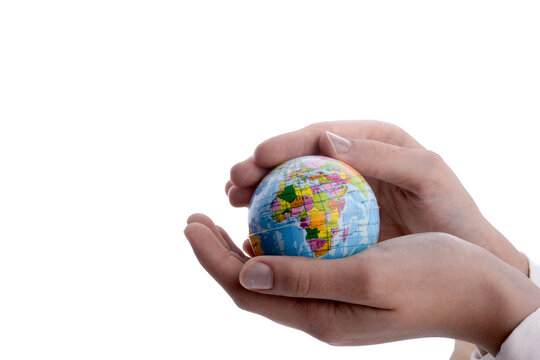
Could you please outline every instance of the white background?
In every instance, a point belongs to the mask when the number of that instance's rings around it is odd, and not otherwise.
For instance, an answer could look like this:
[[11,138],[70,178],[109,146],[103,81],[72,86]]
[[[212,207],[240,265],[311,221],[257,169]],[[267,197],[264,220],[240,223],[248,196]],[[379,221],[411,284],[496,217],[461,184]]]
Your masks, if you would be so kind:
[[338,119],[377,119],[397,123],[430,149],[440,153],[470,191],[487,218],[521,250],[540,260],[540,236],[537,232],[539,195],[538,131],[540,88],[540,8],[537,1],[136,1],[19,1],[0,1],[0,359],[122,359],[236,358],[383,359],[387,358],[448,359],[453,343],[447,339],[423,339],[365,347],[333,348],[299,332],[238,309],[198,264],[183,234],[186,219],[192,212],[204,212],[227,229],[239,245],[247,234],[246,209],[230,208],[223,190],[231,165],[249,156],[257,144],[266,138],[316,122]]

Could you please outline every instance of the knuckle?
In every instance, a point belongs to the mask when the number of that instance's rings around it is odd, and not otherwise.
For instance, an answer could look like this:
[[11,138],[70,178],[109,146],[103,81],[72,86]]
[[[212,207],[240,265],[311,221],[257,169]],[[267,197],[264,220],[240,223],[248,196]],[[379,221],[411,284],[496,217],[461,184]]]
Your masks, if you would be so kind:
[[358,285],[359,283],[358,289],[361,294],[363,299],[367,302],[371,303],[376,301],[377,295],[377,290],[380,288],[377,285],[378,281],[377,279],[378,275],[376,270],[377,266],[364,266],[359,273],[360,273],[359,278]]
[[421,192],[429,192],[435,189],[436,190],[441,184],[445,177],[443,173],[445,165],[445,163],[441,156],[437,153],[433,151],[429,150],[422,150],[422,167],[425,175],[424,180],[420,184],[420,188]]
[[[380,283],[384,283],[381,272],[379,262],[371,260],[371,257],[365,256],[362,261],[355,264],[356,268],[356,274],[357,282],[356,280],[355,290],[360,298],[366,303],[372,304],[373,303],[378,303],[383,295],[383,288]],[[379,247],[371,249],[372,253],[375,251],[380,252],[386,250]]]
[[381,121],[379,119],[378,124],[379,122],[380,126],[385,126],[386,128],[386,132],[389,133],[395,133],[400,135],[404,135],[406,134],[404,130],[402,128],[395,124],[387,122]]
[[361,150],[364,152],[370,157],[380,156],[383,160],[384,159],[388,157],[388,152],[387,148],[383,146],[379,146],[379,142],[372,140],[368,140],[364,142],[364,148]]
[[301,297],[307,297],[311,292],[312,281],[310,273],[306,272],[298,271],[295,276],[292,284],[292,288],[296,296]]
[[276,150],[275,145],[275,139],[278,137],[274,137],[267,139],[262,142],[255,147],[253,158],[253,162],[258,166],[263,168],[270,167],[273,163],[274,158],[274,154]]
[[422,160],[424,167],[427,171],[436,171],[440,169],[444,164],[444,162],[441,156],[437,153],[433,151],[429,150],[422,150],[422,154],[423,156]]

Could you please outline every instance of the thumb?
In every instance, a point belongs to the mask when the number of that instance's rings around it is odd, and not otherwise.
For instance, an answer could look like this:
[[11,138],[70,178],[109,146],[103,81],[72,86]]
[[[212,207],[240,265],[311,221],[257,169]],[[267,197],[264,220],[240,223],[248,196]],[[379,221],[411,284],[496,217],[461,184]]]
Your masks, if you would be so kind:
[[249,290],[256,291],[261,293],[291,297],[333,300],[365,305],[370,305],[370,296],[373,273],[373,267],[369,268],[368,261],[364,261],[364,254],[358,254],[347,258],[331,260],[316,259],[298,256],[258,256],[245,263],[239,275],[239,280],[242,286]]
[[374,140],[360,139],[348,139],[327,131],[319,138],[319,147],[324,154],[344,162],[357,170],[364,176],[372,177],[395,185],[415,193],[420,193],[428,186],[435,184],[438,180],[443,178],[442,174],[446,172],[447,167],[439,155],[431,151],[423,149],[408,148],[389,144]]

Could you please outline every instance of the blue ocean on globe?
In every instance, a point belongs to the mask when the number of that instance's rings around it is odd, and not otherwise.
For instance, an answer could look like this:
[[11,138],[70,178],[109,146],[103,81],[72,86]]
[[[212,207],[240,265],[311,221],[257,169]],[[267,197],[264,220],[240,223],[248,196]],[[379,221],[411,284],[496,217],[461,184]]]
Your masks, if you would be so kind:
[[250,201],[248,217],[250,241],[255,255],[284,255],[301,256],[325,259],[333,259],[346,257],[364,250],[377,242],[379,231],[379,208],[374,194],[368,183],[355,169],[340,161],[322,156],[304,156],[287,161],[274,169],[260,183]]

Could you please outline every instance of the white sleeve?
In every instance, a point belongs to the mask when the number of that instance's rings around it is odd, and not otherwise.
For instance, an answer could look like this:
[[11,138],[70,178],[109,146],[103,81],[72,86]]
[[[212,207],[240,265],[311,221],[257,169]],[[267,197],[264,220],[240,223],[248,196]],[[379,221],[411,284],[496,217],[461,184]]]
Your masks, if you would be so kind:
[[[477,348],[471,355],[471,360],[521,360],[540,359],[540,307],[520,323],[509,336],[502,345],[500,350],[496,357],[494,357],[488,353],[482,352]],[[529,261],[529,276],[532,282],[540,287],[540,266]]]

